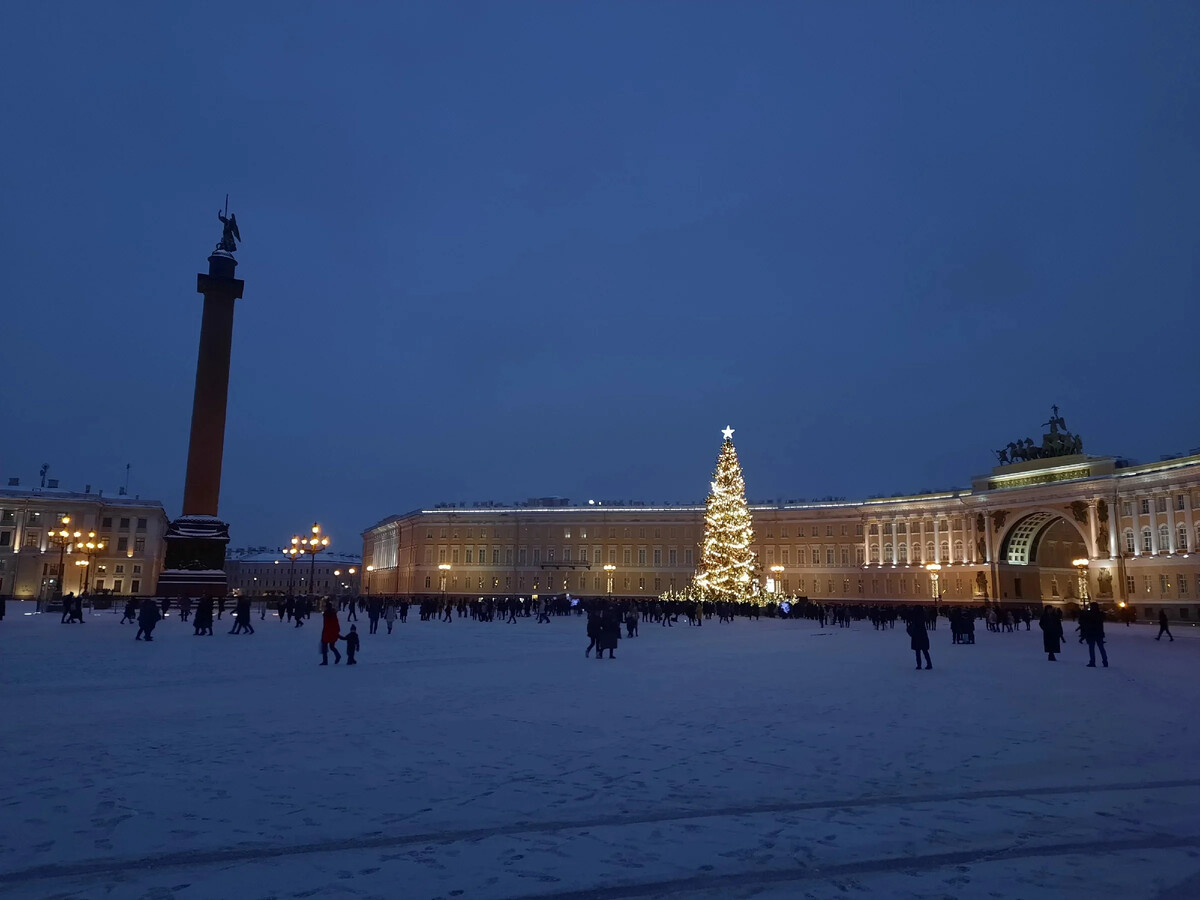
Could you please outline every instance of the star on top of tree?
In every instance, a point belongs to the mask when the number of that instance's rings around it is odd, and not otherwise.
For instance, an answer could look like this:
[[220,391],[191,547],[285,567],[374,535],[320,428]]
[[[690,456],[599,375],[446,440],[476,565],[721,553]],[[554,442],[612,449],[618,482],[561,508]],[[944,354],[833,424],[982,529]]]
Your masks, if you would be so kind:
[[731,426],[727,426],[722,432],[724,439],[728,441],[732,439],[734,431]]

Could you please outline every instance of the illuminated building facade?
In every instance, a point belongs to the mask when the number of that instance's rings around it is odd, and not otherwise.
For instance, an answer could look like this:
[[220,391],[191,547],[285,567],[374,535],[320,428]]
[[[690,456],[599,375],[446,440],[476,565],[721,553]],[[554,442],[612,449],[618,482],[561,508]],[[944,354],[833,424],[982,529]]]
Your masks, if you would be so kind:
[[[1144,617],[1166,607],[1173,619],[1200,619],[1200,559],[1194,551],[1200,538],[1200,454],[1143,465],[1123,465],[1117,458],[1069,454],[1000,466],[974,480],[970,490],[845,502],[751,506],[762,589],[839,602],[932,602],[959,603],[1067,604],[1085,599],[1131,604]],[[703,532],[703,506],[528,505],[425,509],[386,518],[363,532],[363,563],[374,567],[374,591],[394,595],[494,596],[568,592],[581,596],[651,597],[686,586],[694,573]]]
[[[58,579],[62,579],[62,593],[105,592],[120,595],[153,596],[162,565],[167,518],[162,503],[119,495],[107,497],[97,493],[62,490],[53,479],[46,488],[22,489],[17,483],[0,490],[0,595],[24,599],[51,599],[58,591]],[[81,533],[81,538],[59,542],[51,534],[64,531]],[[90,533],[95,533],[91,552],[86,546]],[[64,515],[71,521],[64,527],[62,521]],[[60,557],[63,571],[59,572]]]

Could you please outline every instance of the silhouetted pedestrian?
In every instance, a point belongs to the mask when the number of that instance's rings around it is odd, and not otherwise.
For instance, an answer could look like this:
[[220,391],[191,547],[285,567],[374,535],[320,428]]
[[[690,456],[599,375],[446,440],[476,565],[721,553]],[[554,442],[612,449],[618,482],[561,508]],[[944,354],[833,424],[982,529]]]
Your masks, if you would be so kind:
[[141,640],[144,633],[146,641],[153,641],[152,633],[160,616],[159,607],[153,598],[148,598],[142,603],[138,618],[139,628],[134,640]]
[[1160,630],[1155,640],[1160,640],[1165,633],[1169,638],[1172,643],[1173,641],[1173,636],[1170,631],[1169,626],[1169,621],[1166,610],[1162,608],[1159,615],[1159,620]]
[[907,632],[911,639],[910,645],[916,656],[916,670],[922,670],[922,653],[924,656],[925,668],[932,669],[932,665],[929,653],[929,637],[923,610],[910,611],[908,618]]
[[1097,603],[1093,602],[1088,605],[1086,610],[1080,614],[1079,625],[1081,637],[1087,642],[1090,660],[1086,667],[1095,667],[1095,651],[1099,648],[1103,666],[1107,668],[1109,664],[1105,647],[1104,614]]
[[1061,652],[1061,645],[1064,636],[1062,622],[1056,610],[1050,606],[1044,606],[1040,620],[1040,627],[1043,632],[1043,643],[1045,652],[1047,652],[1049,661],[1055,661],[1057,653]]

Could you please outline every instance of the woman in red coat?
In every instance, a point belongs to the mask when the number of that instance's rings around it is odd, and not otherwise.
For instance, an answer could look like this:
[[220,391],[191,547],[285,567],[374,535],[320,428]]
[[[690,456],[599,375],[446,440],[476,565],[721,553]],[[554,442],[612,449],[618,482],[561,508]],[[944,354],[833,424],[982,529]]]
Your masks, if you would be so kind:
[[335,664],[340,663],[341,655],[336,645],[340,635],[340,624],[338,620],[337,613],[331,601],[327,600],[324,610],[320,649],[322,660],[321,665],[328,665],[328,651],[332,650],[335,656]]

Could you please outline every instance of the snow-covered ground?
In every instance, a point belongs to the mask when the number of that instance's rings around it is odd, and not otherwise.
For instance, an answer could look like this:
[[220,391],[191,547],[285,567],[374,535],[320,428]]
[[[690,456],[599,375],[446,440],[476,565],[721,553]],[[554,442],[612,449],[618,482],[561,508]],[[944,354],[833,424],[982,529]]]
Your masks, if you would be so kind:
[[808,622],[707,623],[701,628],[644,626],[641,638],[622,641],[615,661],[586,659],[582,619],[496,623],[410,621],[391,635],[364,636],[361,665],[318,667],[316,618],[299,631],[268,618],[253,637],[228,636],[228,615],[211,638],[198,638],[173,614],[146,645],[112,613],[89,615],[86,626],[59,625],[57,615],[26,616],[11,602],[0,638],[0,896],[174,898],[338,897],[599,900],[628,897],[1200,898],[1200,676],[1200,633],[1177,627],[1176,643],[1155,643],[1153,628],[1109,626],[1112,668],[1085,669],[1086,651],[1072,640],[1058,663],[1046,662],[1039,631],[993,635],[980,628],[976,646],[952,646],[946,625],[932,634],[934,671],[915,671],[903,630],[821,629]]

